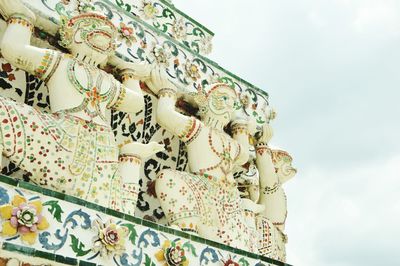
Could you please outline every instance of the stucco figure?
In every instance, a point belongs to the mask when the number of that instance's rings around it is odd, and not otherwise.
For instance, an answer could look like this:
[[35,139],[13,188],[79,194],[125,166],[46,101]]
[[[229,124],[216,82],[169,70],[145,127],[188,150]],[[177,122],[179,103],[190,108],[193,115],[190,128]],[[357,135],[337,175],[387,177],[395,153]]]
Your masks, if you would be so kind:
[[[175,109],[176,95],[176,88],[159,68],[154,68],[147,83],[151,90],[159,96],[157,108],[157,120],[160,125],[181,139],[186,144],[187,148],[190,172],[182,172],[168,169],[160,172],[156,181],[156,193],[170,225],[177,226],[182,230],[198,234],[203,237],[248,250],[256,250],[256,241],[250,237],[254,232],[247,226],[241,205],[241,198],[232,174],[235,166],[244,164],[248,159],[248,122],[234,115],[238,98],[235,90],[225,84],[213,84],[203,89],[201,87],[194,98],[199,108],[200,119],[183,115]],[[224,132],[224,127],[231,123],[232,137]]]
[[259,173],[259,178],[260,194],[258,202],[263,207],[263,211],[258,214],[256,218],[257,227],[261,236],[259,248],[260,254],[275,258],[284,261],[286,256],[285,249],[285,245],[287,238],[284,232],[287,213],[287,206],[286,197],[282,185],[290,179],[296,174],[297,170],[291,166],[292,158],[286,151],[280,150],[272,150],[267,146],[273,134],[272,127],[268,124],[263,125],[263,131],[262,135],[258,140],[256,144],[256,163]]
[[[136,206],[135,200],[129,200],[126,204],[122,204],[120,197],[131,199],[137,198],[137,192],[132,192],[129,188],[130,176],[122,177],[118,170],[118,161],[119,151],[109,124],[106,118],[106,109],[113,109],[129,112],[137,112],[143,108],[143,97],[138,81],[129,69],[129,64],[120,66],[123,83],[119,82],[111,75],[98,68],[99,64],[106,62],[114,52],[117,29],[105,16],[95,13],[81,13],[69,18],[63,18],[60,33],[62,44],[72,53],[66,54],[55,50],[38,48],[30,45],[30,40],[36,18],[34,14],[18,0],[0,0],[1,13],[7,20],[8,25],[1,42],[1,52],[5,59],[15,66],[22,69],[44,81],[48,86],[51,105],[51,114],[41,112],[28,106],[0,96],[0,148],[3,156],[7,157],[21,168],[31,173],[31,181],[38,185],[65,193],[114,209],[132,213]],[[155,152],[162,150],[162,146],[156,143],[148,145],[148,151]]]

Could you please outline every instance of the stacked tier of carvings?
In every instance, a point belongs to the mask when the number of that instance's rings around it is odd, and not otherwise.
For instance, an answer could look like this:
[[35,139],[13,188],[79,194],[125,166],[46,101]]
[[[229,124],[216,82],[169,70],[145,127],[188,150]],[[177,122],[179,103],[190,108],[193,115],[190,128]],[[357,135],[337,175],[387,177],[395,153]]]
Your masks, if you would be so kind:
[[[9,24],[3,36],[2,49],[3,56],[15,66],[26,71],[26,91],[9,85],[17,75],[25,75],[20,71],[14,72],[11,64],[3,63],[2,81],[4,90],[18,97],[25,96],[25,102],[48,108],[51,101],[51,114],[43,112],[26,105],[1,97],[1,151],[12,163],[5,171],[13,171],[12,166],[19,167],[28,172],[30,181],[42,186],[91,201],[98,204],[128,213],[134,213],[138,192],[139,166],[141,159],[161,150],[162,145],[148,141],[159,138],[167,148],[167,152],[159,153],[160,159],[168,159],[172,152],[171,143],[174,138],[155,124],[155,120],[171,134],[181,140],[174,165],[169,164],[174,170],[159,171],[167,165],[152,159],[145,162],[144,169],[146,177],[159,173],[156,185],[157,195],[171,225],[214,240],[255,252],[259,249],[261,253],[284,261],[284,235],[282,231],[286,216],[286,203],[281,186],[282,180],[292,176],[296,172],[290,167],[291,157],[279,151],[275,164],[279,164],[283,178],[275,170],[270,154],[262,151],[268,150],[259,137],[256,162],[260,172],[260,184],[263,193],[258,201],[264,205],[265,213],[254,215],[261,210],[259,206],[249,200],[242,201],[233,176],[234,167],[248,162],[248,119],[238,101],[237,91],[227,84],[213,84],[204,89],[200,86],[193,98],[199,110],[200,119],[183,115],[175,110],[176,89],[158,65],[152,68],[113,60],[117,69],[121,69],[122,84],[97,67],[113,52],[118,31],[106,17],[95,13],[84,13],[64,20],[61,30],[62,43],[72,54],[65,54],[52,50],[33,47],[29,44],[35,15],[17,1],[1,0],[1,8]],[[120,120],[132,118],[128,115],[142,110],[143,100],[139,79],[145,80],[152,93],[158,96],[157,110],[153,111],[154,96],[145,95],[145,112],[141,114],[144,119],[130,124],[128,128]],[[123,112],[113,112],[111,122],[116,133],[135,140],[139,139],[148,144],[130,143],[121,145],[118,163],[118,148],[106,117],[106,109],[115,109]],[[49,97],[35,90],[44,81],[49,91]],[[232,138],[223,129],[231,121]],[[184,173],[187,160],[191,171]],[[183,150],[184,143],[188,152],[187,159]],[[142,133],[136,129],[140,124],[143,128]],[[259,244],[257,235],[263,233]],[[139,210],[144,198],[139,200]],[[27,73],[33,74],[37,79],[32,78]],[[233,117],[234,108],[238,114]]]
[[[140,19],[145,24],[165,34],[179,43],[196,53],[207,55],[212,52],[212,43],[213,33],[208,29],[177,9],[171,4],[164,0],[140,0],[136,1],[110,0],[108,2],[113,4],[124,12]],[[40,7],[39,11],[45,9],[48,13],[54,15],[54,20],[58,20],[56,11],[58,8],[57,4],[60,2],[67,3],[75,2],[78,0],[43,0],[34,2],[22,0],[33,7]],[[93,2],[93,4],[103,8],[107,8],[107,1],[100,1],[80,0],[81,9],[84,9],[87,3]],[[138,37],[130,40],[133,42],[142,42],[144,38]],[[108,10],[109,14],[111,14],[112,10]]]

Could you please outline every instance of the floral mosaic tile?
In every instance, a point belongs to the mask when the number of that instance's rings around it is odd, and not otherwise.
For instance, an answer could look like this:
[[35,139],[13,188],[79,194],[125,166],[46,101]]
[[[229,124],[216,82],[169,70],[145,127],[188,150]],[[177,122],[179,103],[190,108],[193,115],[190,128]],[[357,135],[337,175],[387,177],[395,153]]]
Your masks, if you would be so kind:
[[[2,249],[13,252],[45,259],[70,265],[131,265],[235,265],[245,266],[256,265],[289,265],[284,263],[236,249],[191,235],[184,237],[179,236],[179,231],[147,221],[136,218],[134,222],[121,218],[121,215],[111,215],[101,211],[102,207],[81,201],[79,206],[72,197],[65,197],[60,193],[53,194],[47,189],[27,185],[22,181],[10,186],[10,177],[0,176],[0,200],[1,234]],[[35,238],[26,238],[28,234],[34,234]],[[9,223],[12,219],[16,223]],[[47,226],[40,226],[41,222]]]

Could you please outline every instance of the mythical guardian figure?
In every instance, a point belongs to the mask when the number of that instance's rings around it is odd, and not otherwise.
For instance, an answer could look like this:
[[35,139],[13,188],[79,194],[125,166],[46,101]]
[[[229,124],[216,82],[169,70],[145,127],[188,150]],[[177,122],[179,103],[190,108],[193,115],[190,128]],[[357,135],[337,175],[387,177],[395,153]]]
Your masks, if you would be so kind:
[[259,188],[260,194],[258,202],[264,208],[256,217],[257,229],[261,237],[259,247],[260,254],[284,261],[286,256],[285,249],[285,245],[287,238],[284,232],[287,213],[287,206],[286,197],[282,185],[290,179],[297,173],[296,169],[292,167],[292,157],[286,151],[269,148],[268,144],[273,135],[272,127],[268,124],[264,124],[262,136],[257,141],[256,146],[256,165],[258,169],[260,178],[259,183]]
[[[1,51],[4,58],[15,66],[26,71],[44,81],[48,85],[52,114],[43,113],[28,106],[0,96],[0,149],[3,155],[23,169],[32,174],[31,181],[38,185],[65,193],[114,209],[132,213],[136,207],[137,185],[130,176],[121,176],[118,170],[119,166],[118,161],[119,152],[110,126],[106,118],[106,108],[135,113],[143,108],[143,96],[137,79],[126,63],[121,68],[122,84],[111,75],[98,68],[99,64],[106,62],[109,56],[114,54],[117,30],[110,20],[103,15],[94,12],[82,13],[62,20],[60,35],[64,46],[69,49],[70,55],[55,50],[38,48],[29,44],[35,21],[35,14],[18,0],[0,0],[0,10],[8,25],[1,42]],[[134,145],[124,147],[123,168],[126,170],[127,154],[136,154]],[[151,143],[143,156],[147,156],[162,149],[162,145]],[[134,162],[133,169],[137,168]]]
[[[176,136],[187,145],[190,173],[167,169],[160,171],[156,181],[156,193],[170,225],[228,245],[256,252],[257,244],[255,233],[247,225],[242,211],[240,194],[233,176],[234,167],[245,163],[248,159],[249,144],[248,139],[248,122],[244,119],[239,119],[234,112],[237,106],[238,96],[235,90],[225,84],[212,84],[204,89],[200,89],[194,98],[199,108],[200,120],[195,117],[185,116],[175,109],[177,88],[167,79],[165,72],[156,67],[152,70],[150,79],[146,81],[150,89],[158,95],[157,120],[160,125]],[[225,133],[224,129],[230,122],[232,136]]]

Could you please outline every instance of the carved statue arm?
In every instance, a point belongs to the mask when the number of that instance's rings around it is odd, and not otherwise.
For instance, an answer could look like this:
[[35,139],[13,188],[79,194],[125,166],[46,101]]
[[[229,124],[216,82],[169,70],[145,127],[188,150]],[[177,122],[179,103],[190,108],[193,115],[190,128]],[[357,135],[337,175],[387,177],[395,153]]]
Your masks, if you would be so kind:
[[154,68],[151,73],[151,79],[146,82],[150,89],[158,95],[159,97],[157,108],[157,122],[163,127],[173,134],[178,136],[182,141],[187,141],[192,138],[194,133],[197,131],[201,124],[201,122],[195,118],[186,116],[182,114],[175,110],[176,96],[176,89],[175,85],[170,82],[167,77],[164,70],[159,68]]
[[143,94],[140,87],[140,82],[130,69],[123,70],[121,75],[122,79],[122,84],[117,83],[119,86],[113,98],[109,103],[107,107],[113,109],[125,112],[135,113],[143,109],[144,105],[144,101]]
[[249,118],[243,111],[244,110],[240,109],[233,112],[233,122],[231,123],[232,137],[239,143],[240,147],[240,153],[236,161],[236,165],[243,165],[248,161],[249,157],[249,135],[253,135],[256,127],[254,120]]
[[249,134],[248,125],[247,121],[241,120],[237,120],[239,121],[234,121],[232,125],[232,137],[239,143],[240,147],[240,151],[239,155],[236,160],[236,164],[238,165],[242,165],[246,163],[248,161],[249,157]]
[[260,180],[260,188],[261,190],[278,188],[276,187],[280,186],[278,177],[275,172],[275,168],[272,160],[272,156],[270,148],[268,147],[268,143],[272,137],[273,133],[272,128],[269,124],[265,124],[263,130],[263,134],[256,145],[256,164],[259,172]]
[[148,78],[150,74],[150,67],[146,64],[127,62],[120,58],[114,55],[110,57],[108,63],[116,67],[119,71],[122,81],[120,88],[115,95],[113,99],[109,103],[108,107],[113,109],[132,113],[137,112],[143,109],[144,105],[144,100],[142,91],[140,85],[140,80],[144,80]]
[[61,56],[58,52],[48,49],[43,49],[29,45],[34,26],[35,17],[34,13],[17,0],[0,0],[0,9],[3,15],[7,20],[8,26],[4,33],[1,43],[1,51],[4,58],[12,64],[36,76],[41,79],[46,81],[51,71],[59,62]]

